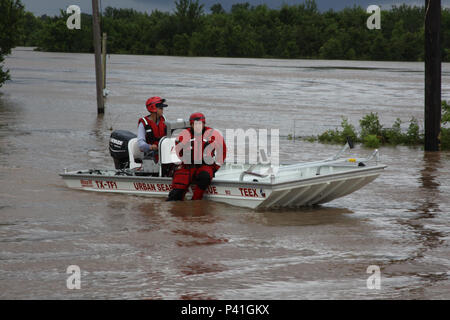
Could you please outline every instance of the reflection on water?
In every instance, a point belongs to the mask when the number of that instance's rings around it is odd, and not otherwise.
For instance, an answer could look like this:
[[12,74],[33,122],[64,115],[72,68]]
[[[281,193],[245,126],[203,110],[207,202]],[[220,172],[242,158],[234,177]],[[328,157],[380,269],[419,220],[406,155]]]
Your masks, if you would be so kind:
[[[436,217],[436,215],[442,212],[439,205],[439,188],[440,184],[436,177],[439,175],[438,169],[441,168],[441,154],[438,152],[424,152],[423,158],[424,166],[420,172],[421,194],[423,197],[419,206],[413,212],[417,213],[416,217],[410,220],[410,225],[418,233],[418,240],[422,242],[424,250],[431,249],[443,244],[444,240],[440,240],[446,236],[441,232],[427,225],[424,219],[432,219]],[[416,256],[423,257],[425,253],[421,252]]]
[[422,182],[422,187],[426,193],[434,193],[438,188],[440,184],[436,181],[436,176],[440,173],[438,173],[437,169],[442,168],[441,161],[441,152],[424,152],[423,158],[424,164],[424,168],[419,172],[421,173],[420,180],[421,184]]
[[444,238],[449,234],[439,230],[439,226],[432,222],[442,213],[440,205],[442,195],[440,194],[439,169],[442,168],[441,159],[441,153],[437,152],[423,152],[423,163],[418,180],[420,184],[418,192],[420,198],[416,200],[417,204],[415,208],[407,210],[415,215],[407,219],[399,219],[397,223],[407,226],[413,233],[417,247],[411,252],[407,258],[390,261],[389,265],[393,265],[397,267],[394,272],[387,272],[394,276],[401,265],[404,274],[421,279],[424,283],[421,287],[408,288],[410,294],[414,294],[423,295],[426,288],[433,286],[438,282],[444,282],[449,279],[448,274],[448,267],[442,265],[428,266],[420,268],[414,267],[413,264],[424,264],[429,255],[434,256],[428,253],[434,250],[446,247]]
[[207,273],[213,273],[222,272],[226,270],[226,268],[222,265],[216,264],[214,263],[210,264],[207,262],[195,262],[191,263],[188,263],[181,268],[181,272],[186,275],[190,276],[191,275],[197,275]]
[[[9,155],[16,151],[17,147],[16,145],[12,143],[7,137],[12,135],[19,136],[23,136],[29,134],[29,133],[25,131],[19,132],[16,127],[18,120],[21,116],[21,109],[16,105],[10,101],[0,92],[0,165],[8,165],[8,155]],[[0,177],[3,175],[0,171]]]
[[416,209],[410,210],[418,215],[409,220],[411,227],[417,231],[419,240],[422,241],[425,248],[432,248],[441,243],[440,238],[444,236],[441,232],[434,230],[428,226],[425,229],[424,225],[426,221],[422,219],[432,219],[436,217],[436,215],[442,212],[439,205],[439,188],[440,184],[436,177],[439,175],[438,169],[442,167],[440,162],[441,156],[439,152],[424,152],[423,159],[423,168],[420,172],[420,176],[419,180],[421,184],[420,193],[422,196]]
[[[151,95],[165,96],[170,104],[165,113],[168,119],[187,118],[193,111],[206,113],[210,126],[220,129],[280,128],[280,160],[284,163],[324,159],[335,154],[340,147],[284,139],[291,131],[292,119],[301,119],[300,135],[316,134],[339,124],[343,114],[355,125],[364,114],[378,111],[382,123],[388,126],[399,116],[405,123],[412,117],[423,119],[423,63],[197,58],[111,55],[106,115],[97,116],[92,55],[34,52],[26,49],[13,52],[13,58],[6,61],[14,80],[3,87],[0,97],[0,283],[0,299],[89,299],[93,298],[154,299],[334,299],[450,298],[448,282],[449,256],[450,160],[449,153],[423,153],[420,149],[404,147],[381,148],[382,161],[389,166],[380,178],[357,192],[323,206],[289,210],[255,211],[207,201],[167,202],[163,199],[76,191],[66,188],[58,175],[65,167],[71,170],[114,166],[107,147],[111,130],[121,129],[136,132],[137,119],[145,114],[144,102]],[[67,265],[80,265],[83,275],[82,290],[69,293],[65,285]],[[382,271],[382,291],[368,291],[366,268],[378,264]],[[450,99],[450,65],[443,64],[443,99]],[[351,156],[360,156],[371,152],[357,145]],[[71,61],[69,73],[66,61]]]
[[189,293],[181,295],[179,299],[182,300],[211,300],[218,299],[213,297],[206,295],[208,294],[201,292],[203,293]]
[[15,123],[20,116],[20,109],[15,106],[2,95],[0,93],[0,138],[8,134],[11,134],[11,131],[14,130]]
[[305,208],[277,211],[278,210],[271,211],[267,211],[255,216],[262,223],[269,226],[296,226],[319,225],[340,223],[351,219],[348,215],[354,213],[350,210],[345,208],[336,208],[330,207],[316,206],[311,208]]
[[216,204],[210,201],[189,201],[188,207],[185,203],[188,201],[184,202],[175,202],[170,205],[169,211],[172,216],[182,220],[184,222],[188,223],[192,222],[203,223],[213,223],[218,221],[219,217],[214,214],[214,209]]

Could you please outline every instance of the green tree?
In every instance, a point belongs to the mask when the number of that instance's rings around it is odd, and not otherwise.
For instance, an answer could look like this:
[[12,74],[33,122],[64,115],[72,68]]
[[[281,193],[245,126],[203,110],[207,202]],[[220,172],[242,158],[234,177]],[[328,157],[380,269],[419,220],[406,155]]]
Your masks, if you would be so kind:
[[203,11],[204,5],[199,3],[199,0],[179,0],[175,2],[176,9],[175,14],[178,19],[179,31],[181,33],[186,33],[189,35],[198,28],[200,23],[200,19],[203,14],[204,10]]
[[[284,58],[362,59],[367,60],[398,60],[416,61],[424,59],[424,30],[423,25],[424,7],[409,6],[405,5],[382,11],[382,30],[368,30],[365,26],[368,15],[364,9],[356,6],[338,11],[319,12],[315,1],[309,0],[297,5],[284,5],[279,9],[273,9],[265,5],[252,6],[247,2],[234,4],[230,12],[226,12],[219,2],[210,8],[211,14],[204,14],[200,0],[176,0],[176,11],[171,13],[154,10],[151,14],[143,13],[130,9],[120,9],[107,7],[102,18],[102,31],[108,32],[108,52],[113,53],[250,57]],[[69,30],[63,26],[68,16],[62,11],[58,17],[35,17],[30,13],[26,13],[22,20],[23,27],[19,29],[20,44],[36,46],[46,51],[92,52],[91,15],[82,15],[82,30]],[[442,60],[450,61],[450,9],[443,8],[442,13]]]
[[21,39],[21,35],[19,31],[21,28],[21,23],[23,22],[24,8],[20,1],[21,0],[0,0],[0,88],[4,82],[10,79],[9,70],[3,70],[3,66],[4,56],[11,54],[11,49],[18,45]]
[[388,41],[385,39],[382,33],[378,33],[375,38],[371,44],[370,49],[370,55],[372,59],[377,60],[388,60],[390,57]]
[[282,58],[295,58],[299,56],[299,49],[297,45],[296,38],[295,28],[289,25],[285,25],[280,28],[280,38],[279,36],[278,46],[276,50],[276,55]]
[[224,14],[226,13],[221,4],[219,3],[212,5],[210,9],[210,10],[212,13],[213,14]]
[[344,55],[344,49],[341,41],[337,38],[331,38],[320,48],[319,52],[321,58],[326,59],[342,59]]
[[66,21],[69,16],[65,11],[60,10],[60,16],[56,16],[45,21],[38,40],[37,44],[40,50],[55,52],[93,52],[92,37],[92,18],[90,15],[82,14],[81,17],[82,30],[73,29],[75,30],[69,30],[66,25]]
[[37,18],[30,12],[25,12],[22,18],[20,25],[20,46],[37,46],[39,39],[41,29],[42,31],[43,24],[42,19]]
[[186,33],[182,33],[184,34],[176,34],[173,40],[173,54],[179,56],[187,56],[188,54],[190,38]]
[[405,27],[404,19],[400,19],[395,25],[392,32],[391,43],[391,51],[393,56],[395,60],[410,61],[416,61],[420,59],[423,55],[424,39],[424,28],[420,29],[414,32],[408,31]]
[[232,14],[236,14],[242,11],[247,11],[251,9],[250,3],[246,2],[244,3],[237,3],[232,5],[231,12]]

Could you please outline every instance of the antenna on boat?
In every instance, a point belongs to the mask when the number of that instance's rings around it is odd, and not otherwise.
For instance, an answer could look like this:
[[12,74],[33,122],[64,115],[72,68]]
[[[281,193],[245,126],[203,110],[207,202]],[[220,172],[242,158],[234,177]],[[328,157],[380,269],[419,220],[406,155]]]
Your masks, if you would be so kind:
[[350,138],[352,137],[347,137],[346,140],[347,140],[345,145],[344,146],[331,160],[336,160],[345,152],[349,149],[353,149],[354,148],[354,144],[352,139]]
[[352,139],[349,135],[346,139],[347,140],[347,144],[348,144],[350,149],[353,149],[354,148],[354,144]]

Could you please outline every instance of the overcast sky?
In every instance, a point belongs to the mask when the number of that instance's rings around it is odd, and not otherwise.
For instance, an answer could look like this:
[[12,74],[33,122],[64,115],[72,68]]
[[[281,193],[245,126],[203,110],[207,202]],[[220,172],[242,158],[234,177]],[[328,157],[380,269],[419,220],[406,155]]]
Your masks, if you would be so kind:
[[[59,14],[59,9],[65,9],[71,5],[79,5],[83,13],[91,13],[92,9],[92,0],[21,0],[27,11],[31,11],[36,15],[40,15],[44,14],[51,15],[55,15]],[[370,5],[375,4],[387,9],[392,5],[399,5],[404,3],[412,5],[424,5],[425,0],[316,0],[319,10],[325,11],[331,8],[337,10],[355,5],[359,5],[365,9]],[[145,11],[150,12],[155,9],[162,11],[173,11],[175,0],[98,0],[103,8],[109,6],[119,8],[132,8],[139,11]],[[304,2],[303,0],[200,0],[200,3],[205,4],[205,9],[209,10],[212,5],[216,3],[221,3],[226,10],[230,9],[232,4],[237,3],[250,2],[252,5],[265,4],[272,8],[280,8],[283,3],[290,4],[300,4]],[[443,6],[450,7],[450,0],[441,0]]]

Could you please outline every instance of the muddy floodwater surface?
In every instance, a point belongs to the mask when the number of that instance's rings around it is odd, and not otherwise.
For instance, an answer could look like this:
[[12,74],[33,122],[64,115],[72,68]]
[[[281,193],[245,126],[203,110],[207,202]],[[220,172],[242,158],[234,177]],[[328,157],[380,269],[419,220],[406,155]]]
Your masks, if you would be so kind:
[[[97,118],[95,92],[94,57],[89,54],[43,53],[18,47],[5,61],[13,79],[0,89],[0,299],[450,299],[450,152],[426,153],[419,147],[380,147],[381,161],[389,166],[378,179],[355,193],[322,206],[292,210],[256,211],[207,201],[168,203],[164,199],[78,191],[66,188],[59,174],[65,169],[106,168],[114,166],[107,147],[111,130],[122,129],[137,132],[137,119],[145,114],[145,100],[156,94],[167,99],[165,114],[168,119],[187,118],[193,112],[204,112],[209,126],[223,130],[231,128],[280,129],[280,161],[288,163],[326,159],[342,147],[302,141],[289,141],[286,137],[294,131],[296,135],[315,135],[339,125],[343,115],[356,127],[360,118],[369,112],[378,112],[382,125],[391,126],[397,117],[407,124],[414,115],[423,129],[424,63],[342,61],[238,59],[111,55],[107,62],[108,95],[105,115]],[[77,265],[81,271],[81,289],[67,289],[67,267]],[[368,289],[368,266],[379,266],[381,278],[380,289]],[[443,99],[450,100],[450,64],[442,64]],[[348,156],[366,156],[373,151],[357,145]]]

